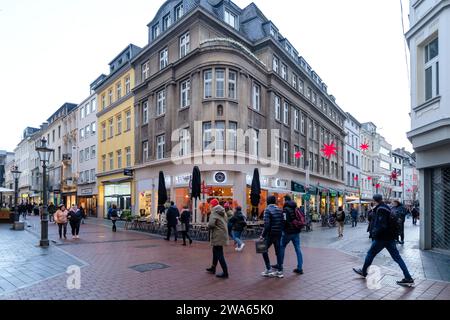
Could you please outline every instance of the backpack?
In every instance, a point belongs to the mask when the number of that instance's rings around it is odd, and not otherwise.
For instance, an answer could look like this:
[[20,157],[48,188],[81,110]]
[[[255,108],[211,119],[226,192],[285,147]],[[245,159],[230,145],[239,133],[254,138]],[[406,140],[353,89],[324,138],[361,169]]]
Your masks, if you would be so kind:
[[343,221],[343,211],[337,211],[336,215],[337,221]]
[[306,226],[306,220],[305,213],[297,207],[295,210],[295,219],[290,222],[295,229],[300,230]]

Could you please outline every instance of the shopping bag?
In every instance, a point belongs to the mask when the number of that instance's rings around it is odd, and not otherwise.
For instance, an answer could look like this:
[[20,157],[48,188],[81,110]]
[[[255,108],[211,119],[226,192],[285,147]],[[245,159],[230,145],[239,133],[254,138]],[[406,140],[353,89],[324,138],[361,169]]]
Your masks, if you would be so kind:
[[264,240],[258,240],[255,242],[256,252],[258,254],[268,253],[267,252],[268,250],[266,241]]

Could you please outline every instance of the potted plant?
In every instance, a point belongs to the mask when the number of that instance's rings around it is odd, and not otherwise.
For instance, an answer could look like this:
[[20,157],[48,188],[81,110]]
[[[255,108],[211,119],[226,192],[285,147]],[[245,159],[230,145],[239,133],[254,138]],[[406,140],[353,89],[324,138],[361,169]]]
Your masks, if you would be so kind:
[[131,221],[132,219],[132,215],[131,210],[123,210],[121,215],[121,219],[127,221]]

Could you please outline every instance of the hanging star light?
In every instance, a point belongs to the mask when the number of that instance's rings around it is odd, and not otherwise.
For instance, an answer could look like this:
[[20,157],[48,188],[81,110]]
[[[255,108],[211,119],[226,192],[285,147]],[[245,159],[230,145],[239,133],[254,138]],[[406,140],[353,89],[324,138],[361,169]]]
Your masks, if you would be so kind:
[[359,177],[357,176],[355,176],[354,179],[356,181],[358,181]]
[[335,142],[331,142],[331,144],[328,144],[324,143],[324,148],[320,149],[329,160],[333,155],[337,155],[337,148],[335,144]]
[[367,179],[369,181],[373,180],[371,179],[373,178],[369,176]]
[[365,143],[364,143],[360,145],[361,150],[366,151],[369,149],[369,144]]
[[381,185],[378,183],[375,185],[376,189],[379,189]]
[[404,183],[400,183],[402,184],[399,186],[403,187],[404,185]]
[[299,151],[297,151],[294,156],[295,156],[295,159],[300,159],[302,157],[302,153]]
[[396,173],[395,169],[391,174],[391,178],[392,180],[396,180],[397,179],[399,175],[397,171]]

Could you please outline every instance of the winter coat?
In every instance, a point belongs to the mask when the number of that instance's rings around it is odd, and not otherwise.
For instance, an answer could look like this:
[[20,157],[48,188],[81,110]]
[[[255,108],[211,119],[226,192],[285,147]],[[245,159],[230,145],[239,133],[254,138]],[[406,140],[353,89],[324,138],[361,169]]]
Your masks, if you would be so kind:
[[358,217],[358,211],[356,209],[352,209],[350,213],[352,218],[352,219],[356,220]]
[[232,231],[241,232],[243,231],[247,224],[245,220],[245,216],[243,214],[241,210],[237,211],[236,211],[234,215],[230,218],[229,223],[231,225]]
[[370,234],[374,240],[396,240],[398,237],[399,226],[397,217],[392,213],[389,207],[386,204],[382,203],[375,207],[373,215],[371,222]]
[[226,216],[228,221],[234,216],[233,210],[231,209],[229,209],[224,212],[226,212]]
[[392,211],[396,216],[399,220],[399,222],[404,223],[405,221],[407,212],[404,206],[402,205],[398,205],[400,206],[394,207],[396,206],[392,207]]
[[66,210],[63,211],[59,209],[54,213],[54,219],[57,224],[66,224],[68,221],[68,211]]
[[339,222],[344,222],[345,220],[345,214],[344,210],[340,211],[337,211],[336,217],[336,221]]
[[224,246],[228,245],[228,236],[227,217],[224,208],[219,205],[212,208],[212,209],[208,224],[208,227],[210,231],[210,242],[211,246]]
[[282,232],[284,228],[284,218],[282,210],[277,206],[275,204],[271,204],[265,209],[264,214],[264,230],[262,236],[264,238],[272,237],[281,236]]
[[69,221],[72,222],[79,222],[81,221],[83,217],[80,210],[78,208],[75,213],[73,210],[68,211],[68,216],[67,216]]
[[411,211],[412,216],[416,218],[419,217],[419,212],[417,208],[413,208]]
[[185,224],[186,228],[186,231],[189,231],[190,223],[191,212],[189,210],[185,209],[181,212],[180,221],[181,223]]
[[108,217],[112,220],[117,220],[119,216],[117,210],[118,209],[110,208],[108,211]]
[[293,225],[291,221],[296,220],[296,214],[295,209],[296,211],[297,206],[296,202],[292,201],[287,201],[289,202],[286,202],[283,208],[283,212],[285,219],[284,230],[286,234],[296,234],[300,233],[300,230]]
[[178,208],[174,205],[175,206],[171,206],[167,211],[166,217],[167,223],[168,226],[172,227],[177,225],[178,219],[180,215]]

